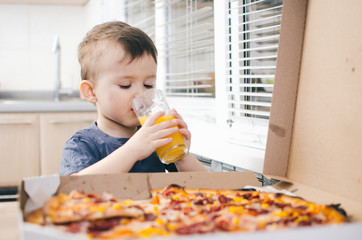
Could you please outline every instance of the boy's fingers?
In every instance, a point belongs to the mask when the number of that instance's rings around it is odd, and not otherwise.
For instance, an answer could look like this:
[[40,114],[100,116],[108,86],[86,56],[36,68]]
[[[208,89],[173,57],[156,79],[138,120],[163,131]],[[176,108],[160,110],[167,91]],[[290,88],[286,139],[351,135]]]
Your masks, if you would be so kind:
[[180,132],[186,139],[190,139],[191,137],[191,132],[187,129],[180,129]]
[[185,121],[181,118],[175,118],[175,120],[177,124],[180,128],[186,128],[187,130],[188,127]]
[[171,113],[175,118],[182,119],[181,115],[179,114],[178,113],[174,108],[171,110]]
[[183,119],[181,115],[179,114],[178,113],[174,108],[173,110],[172,108],[171,113],[175,118],[176,119],[178,119],[179,120],[177,124],[178,124],[180,128],[188,128],[187,124],[186,123]]
[[153,131],[158,132],[156,131],[161,131],[165,129],[173,128],[174,127],[178,127],[179,121],[175,119],[167,121],[166,121],[156,124],[155,123],[152,127]]
[[181,120],[181,122],[180,120],[178,124],[180,128],[184,129],[188,129],[188,127],[185,121]]
[[169,128],[158,130],[153,133],[152,134],[152,139],[154,140],[166,138],[173,134],[178,133],[180,129],[177,127],[173,127]]
[[173,139],[171,138],[161,138],[163,139],[159,139],[155,141],[155,147],[158,148],[167,144],[171,143]]
[[144,126],[150,126],[154,125],[156,120],[165,114],[165,112],[163,111],[159,111],[161,112],[158,112],[149,117],[145,122]]
[[[180,120],[178,119],[174,119],[165,121],[155,124],[155,122],[157,119],[157,118],[155,119],[150,119],[147,123],[147,125],[145,123],[144,126],[148,126],[148,127],[153,126],[151,127],[155,130],[153,131],[158,131],[166,128],[170,128],[178,125],[181,126],[182,124]],[[157,117],[156,114],[155,117]]]

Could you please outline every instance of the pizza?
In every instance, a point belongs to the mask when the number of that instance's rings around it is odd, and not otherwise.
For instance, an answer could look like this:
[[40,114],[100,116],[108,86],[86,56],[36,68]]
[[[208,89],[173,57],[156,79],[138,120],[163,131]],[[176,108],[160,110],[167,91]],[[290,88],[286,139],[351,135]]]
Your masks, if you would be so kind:
[[274,193],[259,191],[253,189],[231,190],[196,189],[184,188],[178,185],[172,184],[162,189],[153,189],[151,199],[140,201],[115,198],[109,193],[105,193],[101,196],[75,190],[68,194],[60,193],[49,199],[44,207],[33,212],[25,218],[25,221],[47,227],[51,227],[78,235],[86,236],[91,239],[126,239],[167,236],[175,236],[227,232],[271,231],[281,229],[343,223],[347,221],[347,216],[344,210],[338,205],[321,205],[296,197],[280,193]]

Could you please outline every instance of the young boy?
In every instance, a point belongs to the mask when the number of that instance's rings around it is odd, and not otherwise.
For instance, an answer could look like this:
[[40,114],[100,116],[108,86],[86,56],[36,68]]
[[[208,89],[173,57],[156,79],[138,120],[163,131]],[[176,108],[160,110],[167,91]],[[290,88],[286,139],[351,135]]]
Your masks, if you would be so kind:
[[61,162],[60,175],[81,174],[90,174],[134,172],[195,171],[209,171],[196,158],[188,154],[177,162],[166,165],[160,161],[155,152],[156,148],[170,143],[172,139],[166,137],[179,131],[185,138],[186,145],[190,148],[191,135],[186,124],[178,113],[173,109],[172,114],[176,119],[154,125],[156,119],[162,116],[163,112],[156,113],[147,120],[143,126],[139,128],[140,124],[132,108],[131,102],[136,95],[150,88],[155,88],[157,63],[157,51],[151,39],[143,32],[122,22],[108,22],[94,27],[86,36],[79,46],[78,56],[81,67],[82,80],[80,86],[80,92],[84,99],[96,105],[98,115],[97,121],[89,127],[78,131],[66,142]]

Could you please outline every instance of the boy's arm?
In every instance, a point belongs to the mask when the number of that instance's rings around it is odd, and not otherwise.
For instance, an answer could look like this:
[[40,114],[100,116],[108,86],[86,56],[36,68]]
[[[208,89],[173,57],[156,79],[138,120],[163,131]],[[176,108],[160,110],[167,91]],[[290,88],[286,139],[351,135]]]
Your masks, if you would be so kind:
[[159,112],[150,117],[145,123],[125,144],[114,151],[106,157],[90,166],[81,170],[76,174],[80,175],[85,174],[98,174],[128,172],[138,160],[141,160],[146,158],[154,152],[156,148],[172,142],[172,138],[166,137],[179,131],[177,127],[175,127],[177,120],[154,124],[156,119],[164,115],[164,112]]
[[194,171],[201,171],[208,172],[209,170],[198,160],[190,153],[189,152],[186,156],[178,161],[174,162],[179,172],[183,171],[181,172]]
[[[137,156],[136,151],[131,151],[126,143],[125,145],[121,147],[100,161],[74,174],[80,175],[91,174],[110,173],[114,173],[127,172],[131,169],[134,164],[138,159]],[[180,160],[175,162],[176,168],[177,166],[178,171],[182,172],[193,171],[205,171],[205,172],[209,171],[204,165],[191,154],[190,153]]]
[[90,166],[81,170],[74,175],[99,174],[108,174],[124,172],[129,172],[129,171],[138,159],[137,155],[132,152],[127,144],[125,144],[110,154],[106,157]]

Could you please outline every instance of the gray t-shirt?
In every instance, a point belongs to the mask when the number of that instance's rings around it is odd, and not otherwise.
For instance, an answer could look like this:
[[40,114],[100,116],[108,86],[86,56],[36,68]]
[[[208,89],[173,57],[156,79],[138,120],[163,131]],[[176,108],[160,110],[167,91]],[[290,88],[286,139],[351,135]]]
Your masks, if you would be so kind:
[[[69,175],[77,172],[95,163],[104,158],[127,142],[129,138],[118,138],[110,136],[103,132],[98,128],[96,122],[84,129],[77,131],[65,144],[60,167],[60,175]],[[165,172],[165,170],[172,172],[177,172],[176,166],[172,163],[168,165],[162,163],[155,152],[145,159],[135,163],[129,172]]]

